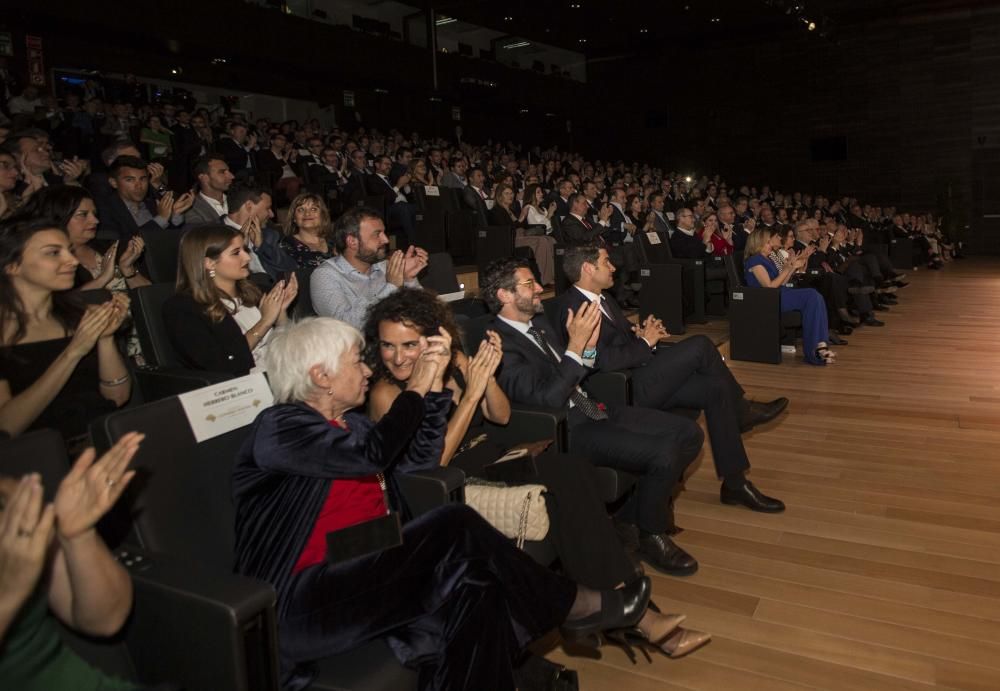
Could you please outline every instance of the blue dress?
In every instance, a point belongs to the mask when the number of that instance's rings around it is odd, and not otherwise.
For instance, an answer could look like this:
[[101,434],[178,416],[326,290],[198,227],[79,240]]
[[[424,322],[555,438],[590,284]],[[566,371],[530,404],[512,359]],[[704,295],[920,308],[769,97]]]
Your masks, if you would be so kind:
[[[780,304],[782,312],[800,311],[802,315],[804,355],[806,362],[816,365],[824,365],[825,361],[816,354],[818,344],[828,339],[828,320],[825,302],[820,294],[812,288],[794,288],[780,286]],[[770,259],[756,253],[745,261],[745,282],[748,287],[762,287],[751,269],[756,266],[762,266],[773,281],[781,272]]]

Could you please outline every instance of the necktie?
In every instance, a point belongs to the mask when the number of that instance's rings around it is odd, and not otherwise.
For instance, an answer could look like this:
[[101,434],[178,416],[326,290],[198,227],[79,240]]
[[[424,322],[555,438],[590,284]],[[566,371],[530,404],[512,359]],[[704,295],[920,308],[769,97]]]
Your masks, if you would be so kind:
[[[570,401],[588,418],[594,420],[603,420],[608,419],[608,415],[604,411],[599,408],[597,404],[582,393],[578,388],[574,387],[570,395]],[[531,326],[527,332],[549,358],[558,363],[558,359],[552,351],[540,332],[535,327]]]

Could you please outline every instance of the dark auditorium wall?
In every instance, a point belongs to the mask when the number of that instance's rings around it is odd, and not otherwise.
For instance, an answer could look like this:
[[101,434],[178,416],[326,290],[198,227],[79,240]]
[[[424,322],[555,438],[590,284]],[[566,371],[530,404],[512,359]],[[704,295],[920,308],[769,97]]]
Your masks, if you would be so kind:
[[[672,168],[722,172],[729,181],[771,182],[781,188],[844,194],[911,209],[935,210],[942,192],[950,188],[956,205],[973,226],[966,239],[972,250],[1000,254],[1000,219],[983,219],[984,214],[1000,214],[1000,8],[983,2],[975,9],[919,12],[838,28],[835,43],[801,31],[799,38],[759,42],[733,33],[719,42],[665,46],[660,57],[590,63],[588,68],[591,82],[616,82],[616,93],[627,95],[626,104],[614,99],[599,104],[598,117],[624,123],[618,139],[607,143],[627,156],[660,153]],[[846,161],[810,161],[811,140],[842,135],[848,140]],[[644,106],[653,88],[661,105],[652,112]],[[651,116],[657,123],[666,127],[646,127]],[[950,3],[922,3],[926,8]]]

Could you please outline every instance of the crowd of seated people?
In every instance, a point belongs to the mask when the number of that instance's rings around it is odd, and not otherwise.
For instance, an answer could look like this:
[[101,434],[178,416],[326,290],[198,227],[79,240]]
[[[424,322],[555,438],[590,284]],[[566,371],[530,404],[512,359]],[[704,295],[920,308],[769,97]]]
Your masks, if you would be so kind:
[[[266,370],[278,403],[260,414],[233,469],[237,570],[276,586],[284,683],[302,684],[313,660],[384,637],[402,661],[419,668],[422,688],[515,688],[515,669],[527,644],[556,627],[570,640],[590,642],[598,633],[624,646],[644,645],[676,658],[705,644],[709,635],[681,627],[683,615],[661,613],[651,602],[645,566],[674,577],[695,573],[698,560],[675,543],[672,503],[706,435],[680,408],[703,411],[723,503],[777,514],[785,505],[754,486],[741,434],[782,414],[788,400],[751,401],[708,339],[696,336],[662,348],[666,330],[654,314],[634,326],[624,311],[635,304],[638,233],[658,233],[678,258],[734,257],[747,285],[779,289],[782,309],[802,312],[805,361],[819,366],[835,362],[834,346],[859,325],[878,326],[905,282],[883,250],[892,239],[912,240],[917,260],[937,269],[955,257],[956,244],[941,233],[939,218],[817,196],[726,185],[719,176],[691,181],[657,166],[585,159],[576,153],[451,142],[400,133],[325,128],[317,121],[276,123],[170,104],[118,102],[106,109],[91,95],[76,116],[7,133],[0,155],[0,430],[8,437],[45,427],[58,429],[74,454],[88,446],[87,425],[133,399],[132,368],[143,363],[129,320],[129,290],[148,286],[147,234],[177,233],[179,258],[174,294],[158,316],[183,366],[233,377]],[[481,478],[509,449],[490,434],[518,405],[563,409],[568,423],[567,446],[559,450],[552,439],[521,439],[545,496],[560,573],[535,563],[467,506],[445,506],[404,524],[402,549],[336,564],[325,561],[326,533],[401,510],[394,474],[449,465]],[[420,287],[428,252],[411,245],[417,187],[453,186],[485,225],[509,225],[533,261],[508,257],[485,268],[479,294],[495,315],[481,341],[462,348],[460,327],[447,305]],[[75,522],[62,506],[42,510],[37,478],[0,484],[7,499],[0,523],[2,549],[29,537],[34,577],[3,591],[8,606],[0,616],[1,640],[25,635],[25,624],[42,626],[44,593],[37,576],[47,560],[70,558],[44,549],[67,524],[88,535],[131,477],[126,465],[142,439],[131,435],[95,464],[87,451],[67,483],[113,467],[115,491]],[[103,618],[84,616],[48,598],[54,616],[86,632],[108,633],[121,625],[131,594],[121,574],[105,569]],[[587,393],[588,376],[632,369],[634,405],[612,405]],[[609,515],[594,473],[607,467],[636,476],[635,488]],[[562,266],[572,287],[558,296],[551,323],[542,313],[541,293],[554,282],[557,241],[566,245]],[[295,322],[291,311],[306,293],[317,317]],[[374,593],[378,611],[349,597],[362,584]],[[52,675],[85,668],[66,650]],[[108,550],[96,540],[83,558],[102,565]],[[0,650],[0,671],[19,663]],[[97,587],[97,579],[58,588]]]

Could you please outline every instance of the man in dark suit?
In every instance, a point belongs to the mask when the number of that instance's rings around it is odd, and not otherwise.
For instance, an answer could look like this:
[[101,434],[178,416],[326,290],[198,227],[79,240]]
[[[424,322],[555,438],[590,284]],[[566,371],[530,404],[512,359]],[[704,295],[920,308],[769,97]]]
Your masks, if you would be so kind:
[[598,222],[592,222],[588,217],[588,202],[582,194],[570,194],[569,205],[569,212],[562,221],[561,228],[567,244],[572,245],[594,244],[605,245],[607,241],[604,235],[610,226],[609,221],[612,211],[610,205],[604,206],[599,213]]
[[484,227],[489,225],[488,218],[488,207],[486,202],[488,198],[483,187],[485,179],[484,172],[479,168],[473,168],[468,174],[468,185],[462,189],[461,196],[464,206],[475,213],[477,226]]
[[597,465],[615,468],[638,475],[636,489],[617,515],[620,520],[639,529],[639,557],[658,571],[673,575],[689,575],[697,569],[697,562],[669,539],[666,533],[672,528],[668,503],[677,482],[699,451],[705,436],[692,420],[648,408],[610,407],[585,395],[579,385],[592,370],[601,328],[601,314],[596,305],[587,305],[567,318],[568,342],[563,344],[558,332],[540,315],[542,287],[534,279],[526,263],[512,258],[494,261],[485,270],[481,293],[496,316],[491,325],[503,338],[503,359],[497,382],[514,403],[567,409],[570,451],[584,456]]
[[142,230],[158,231],[183,225],[185,212],[192,206],[194,198],[192,193],[188,192],[175,199],[172,191],[167,191],[156,200],[148,196],[149,184],[149,173],[144,160],[131,156],[119,156],[112,164],[108,174],[111,186],[115,191],[98,210],[102,230],[116,234],[121,241],[127,241]]
[[557,299],[560,314],[579,311],[581,306],[590,303],[600,305],[602,317],[595,367],[599,371],[631,370],[635,405],[667,411],[676,407],[704,409],[717,476],[722,478],[721,500],[728,504],[741,504],[755,511],[776,512],[784,510],[782,502],[763,495],[744,475],[750,466],[740,433],[773,419],[785,409],[789,400],[781,398],[766,403],[748,401],[742,388],[725,364],[711,340],[703,336],[691,337],[671,346],[658,346],[659,341],[668,336],[660,320],[651,315],[640,325],[633,327],[615,300],[602,293],[612,286],[615,269],[605,250],[592,246],[567,248],[564,260],[567,277],[575,285]]
[[711,232],[707,230],[700,234],[695,227],[694,212],[686,207],[678,210],[676,215],[677,229],[670,237],[669,242],[672,255],[677,258],[703,259],[712,254]]
[[416,205],[407,200],[404,191],[410,180],[409,173],[404,173],[394,184],[389,177],[392,166],[391,157],[382,154],[374,160],[374,173],[366,179],[368,195],[383,196],[387,229],[397,236],[397,247],[404,248],[409,247],[409,239],[414,236],[416,224]]
[[244,247],[250,257],[251,280],[264,290],[268,290],[287,273],[294,272],[298,269],[297,263],[284,252],[280,245],[281,232],[269,224],[273,220],[272,197],[268,192],[248,186],[233,186],[228,195],[229,213],[222,217],[222,222],[226,225],[240,231],[244,238]]
[[666,215],[665,208],[665,198],[663,193],[655,192],[649,196],[650,211],[654,216],[653,222],[655,231],[668,238],[674,231]]
[[228,127],[228,135],[220,138],[217,145],[218,151],[224,158],[237,181],[246,182],[256,173],[255,151],[256,145],[256,134],[248,134],[248,128],[240,122],[231,122]]
[[366,167],[366,155],[363,149],[354,149],[350,155],[349,170],[344,188],[342,193],[345,209],[350,209],[364,202],[367,191],[366,179],[369,173]]

